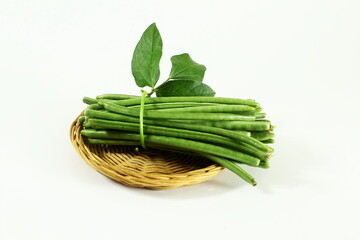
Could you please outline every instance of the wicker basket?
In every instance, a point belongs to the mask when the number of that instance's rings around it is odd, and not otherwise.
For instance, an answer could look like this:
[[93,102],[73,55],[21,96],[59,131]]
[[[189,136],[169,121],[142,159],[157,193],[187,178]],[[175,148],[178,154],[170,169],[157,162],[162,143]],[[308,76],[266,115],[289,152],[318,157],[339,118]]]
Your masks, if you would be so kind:
[[218,174],[224,168],[204,158],[196,156],[170,152],[157,150],[145,150],[135,151],[134,147],[98,145],[85,144],[80,133],[82,126],[77,119],[71,124],[70,136],[72,143],[76,150],[87,163],[94,169],[108,177],[127,186],[154,189],[160,190],[163,189],[169,189],[197,184],[207,180]]

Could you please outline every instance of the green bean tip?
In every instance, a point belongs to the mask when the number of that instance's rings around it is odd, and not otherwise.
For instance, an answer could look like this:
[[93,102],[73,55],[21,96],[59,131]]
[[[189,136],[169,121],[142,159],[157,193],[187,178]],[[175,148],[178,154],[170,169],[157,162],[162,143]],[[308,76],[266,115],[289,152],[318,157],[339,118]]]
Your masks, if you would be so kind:
[[251,180],[253,186],[256,186],[257,184],[256,180],[254,179]]

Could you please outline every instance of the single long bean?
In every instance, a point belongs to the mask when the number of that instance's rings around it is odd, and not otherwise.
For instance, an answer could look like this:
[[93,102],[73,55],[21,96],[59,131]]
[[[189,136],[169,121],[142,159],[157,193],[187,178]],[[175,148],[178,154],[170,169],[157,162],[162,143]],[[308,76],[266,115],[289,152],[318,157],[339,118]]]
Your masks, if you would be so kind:
[[93,104],[92,104],[88,106],[88,109],[97,110],[105,109],[103,106],[97,103]]
[[[255,113],[256,120],[257,119],[261,119],[266,117],[266,113],[262,112],[259,112]],[[252,114],[251,112],[250,114]]]
[[[174,102],[172,103],[161,103],[145,104],[144,109],[147,110],[154,110],[180,108],[200,106],[208,106],[223,105],[228,106],[224,104],[208,103],[204,103],[188,102],[180,103]],[[134,109],[138,109],[141,107],[138,105],[134,105],[132,106],[128,106],[129,108]]]
[[256,180],[248,173],[239,166],[233,162],[228,160],[221,157],[216,156],[209,154],[200,154],[203,156],[211,160],[228,169],[236,174],[244,180],[249,183],[255,186],[257,185]]
[[[86,143],[95,144],[112,145],[130,146],[135,146],[140,147],[141,145],[140,141],[128,140],[110,139],[96,138],[92,138],[88,137],[84,139]],[[91,129],[83,129],[86,130],[93,130]]]
[[270,122],[262,120],[258,120],[256,121],[194,121],[191,123],[195,124],[199,124],[207,126],[209,126],[231,130],[235,130],[256,131],[260,131],[269,130],[271,126]]
[[[259,104],[253,100],[249,100],[232,98],[212,97],[157,97],[155,98],[146,98],[145,102],[146,104],[151,103],[160,103],[181,102],[195,102],[212,103],[231,104],[235,104],[246,105],[254,107],[259,107]],[[140,103],[140,99],[138,96],[138,98],[115,101],[114,101],[116,104],[124,106],[137,105],[141,104]]]
[[89,104],[90,105],[91,104],[95,104],[99,102],[97,101],[99,100],[95,99],[89,97],[85,97],[84,96],[83,101],[85,104]]
[[99,99],[103,99],[116,100],[123,100],[128,99],[139,98],[140,100],[141,96],[132,95],[122,94],[102,94],[104,95],[99,95],[95,98]]
[[245,105],[221,105],[219,106],[212,106],[190,107],[186,107],[170,109],[156,110],[156,111],[176,113],[180,112],[183,113],[189,112],[194,113],[219,113],[240,112],[247,112],[252,111],[250,112],[255,112],[256,108]]

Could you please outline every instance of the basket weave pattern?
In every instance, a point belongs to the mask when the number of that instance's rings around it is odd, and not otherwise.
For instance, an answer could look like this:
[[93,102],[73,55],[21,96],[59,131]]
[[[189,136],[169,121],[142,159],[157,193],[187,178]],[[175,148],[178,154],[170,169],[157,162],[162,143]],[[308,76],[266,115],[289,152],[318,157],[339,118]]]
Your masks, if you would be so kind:
[[159,150],[143,150],[135,151],[134,147],[99,145],[93,145],[84,143],[81,133],[82,125],[77,119],[71,124],[70,135],[71,141],[76,150],[85,161],[86,163],[99,172],[108,177],[127,186],[154,189],[161,190],[187,186],[203,182],[216,175],[224,168],[204,158],[198,156],[182,154]]

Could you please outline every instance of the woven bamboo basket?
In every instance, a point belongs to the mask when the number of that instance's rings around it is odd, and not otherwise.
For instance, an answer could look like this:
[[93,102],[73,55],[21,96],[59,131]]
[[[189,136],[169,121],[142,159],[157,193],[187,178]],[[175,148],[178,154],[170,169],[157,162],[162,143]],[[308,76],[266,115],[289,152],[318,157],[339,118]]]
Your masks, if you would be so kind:
[[153,189],[159,190],[168,189],[192,185],[203,182],[217,175],[224,168],[219,165],[214,163],[207,159],[197,156],[152,149],[135,151],[134,147],[99,145],[93,145],[84,143],[83,138],[80,132],[82,128],[82,124],[80,124],[77,117],[71,125],[70,134],[71,142],[76,150],[85,161],[90,166],[102,174],[118,182],[128,186],[135,187]]

